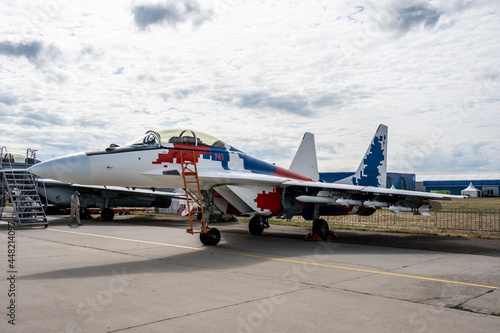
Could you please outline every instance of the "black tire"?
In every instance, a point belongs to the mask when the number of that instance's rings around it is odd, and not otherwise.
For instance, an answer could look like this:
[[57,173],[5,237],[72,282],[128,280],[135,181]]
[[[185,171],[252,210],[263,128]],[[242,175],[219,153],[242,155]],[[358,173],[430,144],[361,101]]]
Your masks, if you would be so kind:
[[327,240],[330,232],[329,231],[329,226],[327,222],[322,219],[318,219],[313,222],[313,233],[315,233],[323,240]]
[[101,211],[101,217],[107,221],[111,221],[115,218],[114,217],[115,214],[113,210],[109,208],[106,208]]
[[207,234],[205,233],[200,233],[200,241],[203,243],[201,244],[207,245]]
[[264,230],[264,226],[262,222],[263,217],[255,216],[253,217],[252,217],[249,223],[249,230],[252,235],[254,235],[258,236],[262,234]]
[[217,245],[219,243],[221,236],[219,230],[215,228],[211,228],[208,232],[200,234],[200,240],[204,245],[213,246]]

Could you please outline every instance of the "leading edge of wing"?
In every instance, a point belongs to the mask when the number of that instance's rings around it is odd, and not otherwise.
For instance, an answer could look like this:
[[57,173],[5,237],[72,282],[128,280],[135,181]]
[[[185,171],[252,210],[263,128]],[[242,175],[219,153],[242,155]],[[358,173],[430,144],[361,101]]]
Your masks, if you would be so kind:
[[[127,187],[111,186],[93,185],[71,184],[66,184],[70,187],[79,188],[85,188],[99,190],[105,190],[110,191],[117,192],[130,195],[133,194],[139,194],[148,196],[159,197],[167,197],[183,199],[185,198],[185,193],[163,191],[156,189],[155,191],[147,189],[141,188],[135,188],[135,189]],[[63,182],[59,184],[64,184]]]
[[352,185],[329,183],[316,182],[298,181],[287,181],[282,184],[286,186],[314,187],[323,189],[344,192],[352,192],[350,193],[358,192],[389,195],[398,196],[407,196],[427,198],[432,199],[451,200],[452,198],[461,199],[468,198],[464,196],[425,192],[395,189],[374,187],[370,186],[365,187],[365,186]]

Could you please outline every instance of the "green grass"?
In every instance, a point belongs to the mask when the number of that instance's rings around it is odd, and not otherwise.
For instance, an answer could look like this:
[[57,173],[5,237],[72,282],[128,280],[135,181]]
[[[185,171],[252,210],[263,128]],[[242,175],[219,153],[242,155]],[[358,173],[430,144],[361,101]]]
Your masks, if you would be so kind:
[[464,208],[487,209],[500,209],[500,197],[484,197],[482,198],[456,199],[452,199],[451,201],[441,201],[443,209],[450,208]]

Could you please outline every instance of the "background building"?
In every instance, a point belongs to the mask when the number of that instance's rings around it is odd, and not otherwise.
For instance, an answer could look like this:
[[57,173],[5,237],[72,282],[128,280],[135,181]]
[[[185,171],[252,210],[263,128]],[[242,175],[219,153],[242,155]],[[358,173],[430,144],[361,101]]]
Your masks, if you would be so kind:
[[[403,173],[387,172],[387,189],[393,186],[398,189],[415,190],[416,188],[416,179],[415,174]],[[322,172],[324,173],[319,173],[320,179],[326,182],[332,183],[347,177],[353,176],[355,172]]]
[[450,193],[448,194],[460,195],[462,190],[466,189],[471,184],[481,192],[481,196],[499,196],[500,190],[500,174],[458,174],[456,175],[417,175],[416,180],[416,190],[420,191]]
[[[403,173],[387,172],[387,188],[393,186],[398,189],[413,190],[427,192],[437,192],[456,195],[461,195],[461,191],[467,189],[472,182],[474,187],[480,191],[480,196],[500,196],[500,174],[468,174],[446,175],[417,175],[409,173]],[[354,175],[354,172],[321,172],[320,179],[326,182],[335,182],[344,178]]]

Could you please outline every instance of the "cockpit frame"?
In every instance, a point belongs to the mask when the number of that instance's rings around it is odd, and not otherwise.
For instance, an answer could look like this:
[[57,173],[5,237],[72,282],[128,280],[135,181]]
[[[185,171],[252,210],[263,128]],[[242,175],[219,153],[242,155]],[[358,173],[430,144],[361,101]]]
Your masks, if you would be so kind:
[[157,131],[148,130],[145,135],[127,144],[128,147],[134,149],[145,149],[166,148],[170,145],[176,144],[193,146],[198,147],[204,147],[220,149],[225,149],[226,147],[224,142],[204,133],[199,132],[198,135],[195,131],[188,129],[169,129]]

